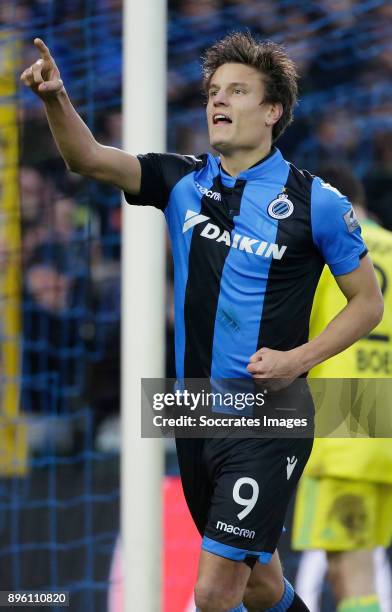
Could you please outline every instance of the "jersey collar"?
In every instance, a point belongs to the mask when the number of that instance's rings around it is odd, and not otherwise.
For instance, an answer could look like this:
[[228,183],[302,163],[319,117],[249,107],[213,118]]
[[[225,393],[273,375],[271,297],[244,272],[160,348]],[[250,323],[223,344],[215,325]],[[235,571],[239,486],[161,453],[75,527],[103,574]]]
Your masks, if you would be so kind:
[[217,174],[220,174],[222,184],[228,187],[233,187],[237,180],[249,180],[263,178],[265,177],[275,170],[284,161],[280,150],[273,146],[269,155],[249,168],[243,171],[236,176],[232,176],[226,173],[226,171],[221,167],[220,157],[216,157],[211,156],[217,171]]

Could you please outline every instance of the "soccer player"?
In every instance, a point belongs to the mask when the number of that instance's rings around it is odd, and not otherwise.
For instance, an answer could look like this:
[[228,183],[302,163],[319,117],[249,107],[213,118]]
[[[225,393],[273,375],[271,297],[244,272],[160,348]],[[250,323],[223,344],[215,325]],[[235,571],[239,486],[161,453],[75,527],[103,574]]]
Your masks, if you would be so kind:
[[[164,212],[171,236],[175,271],[176,370],[178,378],[294,379],[305,374],[310,368],[346,348],[369,331],[382,319],[383,303],[377,280],[349,202],[334,189],[284,160],[274,143],[290,123],[297,97],[297,76],[294,64],[278,44],[256,42],[250,34],[233,33],[208,49],[203,62],[205,90],[208,98],[206,113],[211,146],[220,154],[197,155],[153,154],[135,156],[99,144],[72,107],[51,54],[40,38],[34,41],[41,57],[20,78],[44,100],[48,121],[60,152],[70,170],[117,185],[131,204],[154,205]],[[301,611],[307,608],[284,578],[276,547],[283,525],[287,505],[310,454],[312,442],[309,438],[251,439],[208,439],[176,440],[184,493],[193,518],[203,537],[195,595],[196,607],[202,612]],[[326,261],[348,302],[332,323],[316,338],[308,343],[308,325],[314,291]]]
[[[376,547],[388,547],[392,540],[392,444],[389,438],[363,438],[349,439],[338,437],[317,439],[299,487],[296,501],[293,536],[293,547],[298,550],[323,550],[327,552],[329,580],[340,612],[379,612],[381,603],[376,594],[374,558]],[[338,355],[319,364],[311,371],[310,376],[317,378],[392,378],[392,234],[369,219],[366,212],[364,189],[347,167],[331,165],[319,172],[321,176],[336,187],[350,199],[362,226],[363,234],[370,252],[384,296],[385,310],[382,322],[374,331]],[[330,272],[325,268],[316,292],[310,324],[310,336],[317,336],[342,308],[343,299]],[[310,577],[303,575],[301,582],[309,588]],[[388,573],[384,573],[384,583],[388,581]],[[312,562],[312,555],[302,563]]]

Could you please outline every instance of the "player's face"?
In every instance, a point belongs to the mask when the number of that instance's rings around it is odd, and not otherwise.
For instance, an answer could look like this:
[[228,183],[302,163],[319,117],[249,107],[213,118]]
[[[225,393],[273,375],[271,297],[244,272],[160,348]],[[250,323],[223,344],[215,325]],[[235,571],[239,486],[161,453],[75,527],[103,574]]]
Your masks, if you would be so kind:
[[272,124],[271,105],[263,102],[264,92],[264,84],[260,72],[253,68],[239,63],[227,63],[219,67],[213,75],[211,79],[208,92],[207,115],[208,127],[211,146],[223,154],[231,154],[238,151],[249,151],[259,148],[262,142],[271,137]]

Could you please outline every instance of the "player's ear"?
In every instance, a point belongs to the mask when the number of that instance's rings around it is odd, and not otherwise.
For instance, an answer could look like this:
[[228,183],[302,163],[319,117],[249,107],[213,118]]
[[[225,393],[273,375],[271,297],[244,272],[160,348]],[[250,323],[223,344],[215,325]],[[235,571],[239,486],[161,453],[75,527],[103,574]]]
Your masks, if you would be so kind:
[[269,104],[269,106],[265,120],[265,125],[268,126],[272,126],[278,122],[281,117],[283,113],[283,107],[281,102],[275,102],[277,103],[273,103]]

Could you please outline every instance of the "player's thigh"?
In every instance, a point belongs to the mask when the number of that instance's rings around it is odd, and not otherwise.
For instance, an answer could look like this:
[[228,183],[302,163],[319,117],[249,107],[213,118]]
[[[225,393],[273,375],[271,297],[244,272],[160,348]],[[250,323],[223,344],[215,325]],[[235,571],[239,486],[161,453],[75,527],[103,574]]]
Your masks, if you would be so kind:
[[391,538],[392,487],[375,483],[327,477],[317,478],[305,476],[300,483],[295,508],[293,530],[293,548],[297,550],[318,549],[335,552],[342,551],[350,551],[374,548],[379,545],[388,546]]
[[200,534],[203,535],[207,522],[212,493],[212,487],[206,467],[204,454],[205,440],[196,438],[194,439],[176,439],[177,454],[183,490],[186,502],[195,524]]
[[[261,563],[269,563],[282,532],[288,504],[311,451],[312,441],[308,439],[252,439],[240,440],[226,441],[226,456],[221,460],[214,481],[214,490],[202,545],[203,549],[232,560],[243,561],[250,557]],[[217,450],[218,442],[209,448],[210,455]]]
[[327,552],[328,566],[328,575],[331,586],[335,596],[339,600],[346,598],[364,596],[373,594],[375,590],[374,575],[374,550],[365,550],[361,549],[344,552]]

